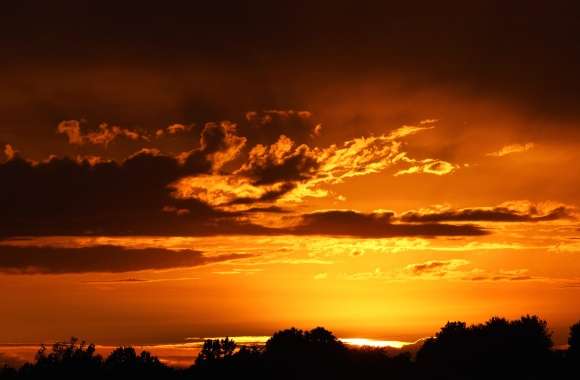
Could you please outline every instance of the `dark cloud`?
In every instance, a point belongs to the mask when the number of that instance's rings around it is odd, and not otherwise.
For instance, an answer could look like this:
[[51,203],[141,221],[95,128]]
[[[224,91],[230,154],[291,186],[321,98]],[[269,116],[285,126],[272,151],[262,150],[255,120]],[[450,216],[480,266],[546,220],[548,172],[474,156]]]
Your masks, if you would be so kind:
[[412,211],[406,212],[401,215],[400,220],[404,222],[417,222],[422,223],[445,222],[451,221],[458,222],[480,221],[501,222],[537,222],[573,218],[572,211],[568,206],[558,206],[546,212],[539,211],[536,207],[533,206],[524,211],[508,207],[499,206],[491,208],[471,208],[437,211],[439,210]]
[[[404,88],[447,87],[486,97],[506,99],[530,112],[555,118],[578,117],[576,94],[580,79],[577,67],[580,62],[580,54],[575,41],[579,3],[571,1],[546,3],[535,1],[522,4],[480,0],[467,2],[447,1],[417,5],[408,3],[311,1],[245,2],[224,6],[223,2],[179,2],[169,5],[121,4],[104,1],[97,3],[66,1],[48,4],[8,4],[3,8],[0,41],[4,47],[1,60],[9,87],[3,79],[4,91],[12,101],[2,109],[3,124],[31,119],[27,112],[7,113],[8,109],[30,110],[43,121],[82,116],[118,123],[160,123],[220,120],[251,110],[258,111],[281,107],[302,109],[304,97],[314,92],[329,99],[335,96],[329,86],[347,79],[356,83],[387,82],[394,78],[405,82]],[[146,90],[133,88],[143,82],[126,80],[129,73],[150,74]],[[90,72],[78,79],[80,69],[88,68],[100,68],[99,73]],[[347,85],[341,89],[347,92],[353,88]]]
[[487,234],[485,230],[473,225],[455,225],[434,223],[418,224],[394,223],[394,213],[390,212],[378,213],[365,213],[349,210],[331,210],[327,211],[320,211],[302,215],[301,223],[291,230],[294,234],[317,235],[327,235],[350,236],[373,238],[404,236],[474,236]]
[[409,271],[414,275],[419,276],[427,274],[428,275],[445,276],[458,267],[468,264],[468,262],[464,260],[434,260],[421,263],[408,265],[406,268]]
[[[350,210],[321,211],[301,215],[298,224],[290,228],[279,228],[254,224],[252,215],[259,213],[290,214],[290,211],[271,203],[295,189],[299,183],[319,176],[319,150],[302,145],[296,148],[290,139],[282,136],[278,142],[268,147],[258,145],[251,152],[246,162],[233,175],[248,179],[254,185],[267,185],[265,191],[257,197],[235,196],[220,206],[212,206],[211,199],[178,196],[179,191],[188,191],[186,182],[183,188],[173,185],[184,177],[199,176],[210,181],[226,178],[218,175],[223,165],[234,159],[246,142],[245,138],[237,135],[235,125],[228,123],[207,123],[202,131],[199,147],[178,156],[164,155],[155,150],[143,150],[120,162],[84,159],[54,158],[39,162],[27,161],[17,155],[0,164],[0,203],[3,213],[0,223],[0,236],[93,235],[183,235],[250,234],[254,235],[277,234],[355,236],[364,237],[421,236],[474,236],[487,234],[483,228],[470,224],[454,225],[441,222],[469,222],[488,221],[511,222],[541,222],[574,217],[574,209],[564,205],[546,205],[520,201],[489,208],[433,209],[406,212],[399,216],[391,212],[364,213]],[[223,196],[224,189],[218,186],[216,196]],[[339,164],[349,166],[343,159]]]
[[250,178],[255,185],[265,185],[289,181],[297,182],[311,178],[316,174],[320,164],[317,158],[316,152],[306,145],[301,145],[296,147],[294,141],[286,136],[281,135],[277,142],[267,147],[261,144],[254,147],[249,154],[248,161],[234,174]]
[[266,206],[264,207],[252,207],[246,210],[243,211],[246,213],[268,213],[281,214],[290,213],[290,210],[282,207],[276,206]]
[[3,211],[0,226],[0,235],[73,234],[172,234],[202,234],[214,229],[218,218],[227,216],[198,200],[190,199],[177,199],[171,195],[170,184],[185,176],[212,173],[236,156],[245,142],[245,138],[237,136],[234,126],[224,123],[218,124],[212,123],[205,126],[202,133],[199,147],[178,156],[164,155],[155,150],[142,150],[120,162],[99,160],[98,158],[76,159],[52,157],[45,161],[33,162],[16,156],[0,164],[0,207]]
[[[141,153],[120,164],[113,162],[90,164],[86,161],[79,163],[69,159],[54,159],[35,165],[22,160],[12,160],[0,166],[0,207],[3,211],[0,221],[0,231],[3,236],[22,235],[112,234],[196,234],[204,232],[204,224],[224,215],[201,202],[196,200],[175,200],[166,187],[185,170],[176,160],[170,157]],[[167,212],[168,209],[187,210],[187,215]]]
[[127,278],[125,279],[108,280],[92,281],[86,281],[86,283],[95,284],[127,284],[140,283],[144,283],[151,282],[151,280],[140,279],[136,278]]
[[208,257],[197,251],[187,250],[176,251],[159,248],[127,249],[117,246],[99,246],[76,248],[5,246],[0,246],[0,272],[12,274],[57,274],[97,272],[112,273],[192,267],[226,261],[251,257],[247,254],[231,254]]
[[219,170],[226,163],[235,159],[247,141],[245,137],[238,136],[235,125],[228,122],[215,123],[211,122],[206,124],[201,133],[200,142],[200,147],[185,154],[185,166],[196,171],[188,174],[197,174]]
[[[248,205],[264,203],[269,203],[274,202],[278,199],[292,190],[296,188],[296,183],[290,182],[283,182],[278,184],[275,189],[265,191],[263,194],[258,197],[238,197],[229,202],[227,205]],[[256,209],[265,208],[258,206],[252,208]],[[266,208],[270,207],[277,207],[275,206],[265,206]]]
[[104,122],[100,124],[97,130],[88,132],[83,134],[81,130],[81,123],[76,120],[66,120],[58,124],[57,131],[59,134],[63,134],[67,136],[69,144],[78,145],[90,144],[108,147],[112,141],[120,137],[135,141],[142,140],[149,140],[149,137],[141,134],[137,131],[119,127],[117,126],[110,126]]
[[316,121],[315,116],[310,112],[306,110],[297,111],[295,110],[262,110],[260,111],[248,111],[245,115],[245,121],[240,123],[240,131],[245,136],[254,144],[258,144],[269,145],[275,143],[281,135],[287,136],[299,145],[305,143],[309,142],[322,134],[322,125]]

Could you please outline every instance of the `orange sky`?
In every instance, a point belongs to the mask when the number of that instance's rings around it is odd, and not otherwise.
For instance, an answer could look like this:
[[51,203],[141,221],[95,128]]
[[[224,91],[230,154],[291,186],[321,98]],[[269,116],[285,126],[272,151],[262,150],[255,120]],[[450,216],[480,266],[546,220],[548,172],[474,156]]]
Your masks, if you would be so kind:
[[[268,335],[279,328],[324,326],[340,336],[412,341],[432,334],[448,320],[482,321],[494,315],[510,317],[536,313],[549,321],[557,344],[564,343],[568,326],[580,318],[579,201],[580,120],[574,90],[580,79],[569,63],[580,60],[569,39],[570,11],[529,8],[527,16],[503,7],[500,18],[492,5],[478,4],[467,19],[444,5],[419,11],[400,6],[388,10],[338,5],[332,8],[300,5],[237,10],[235,17],[206,5],[197,10],[208,16],[194,26],[174,10],[118,9],[101,35],[92,29],[106,9],[96,8],[72,37],[57,21],[46,35],[52,50],[34,39],[43,29],[42,9],[14,9],[13,19],[28,17],[36,26],[6,39],[15,53],[1,62],[5,87],[0,95],[0,275],[0,344],[49,342],[75,335],[103,345],[183,344],[188,337]],[[57,19],[84,14],[87,8],[61,9],[45,9]],[[526,23],[528,19],[545,21],[546,29]],[[118,20],[135,20],[132,30]],[[499,27],[488,30],[490,17]]]

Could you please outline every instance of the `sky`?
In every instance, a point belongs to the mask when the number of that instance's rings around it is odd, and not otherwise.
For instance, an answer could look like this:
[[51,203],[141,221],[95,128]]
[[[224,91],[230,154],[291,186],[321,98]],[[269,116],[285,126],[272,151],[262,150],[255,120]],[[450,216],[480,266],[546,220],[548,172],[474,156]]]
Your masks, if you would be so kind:
[[50,342],[76,336],[103,345],[130,344],[150,346],[187,343],[187,338],[215,336],[265,336],[285,327],[310,328],[321,325],[344,337],[413,341],[431,335],[448,320],[480,322],[494,315],[513,317],[535,313],[549,321],[557,344],[566,342],[567,328],[580,318],[580,236],[579,211],[580,110],[578,100],[580,53],[576,19],[580,6],[575,2],[422,2],[415,4],[364,2],[175,2],[165,4],[60,1],[40,3],[20,2],[3,6],[0,25],[0,263],[0,345]]

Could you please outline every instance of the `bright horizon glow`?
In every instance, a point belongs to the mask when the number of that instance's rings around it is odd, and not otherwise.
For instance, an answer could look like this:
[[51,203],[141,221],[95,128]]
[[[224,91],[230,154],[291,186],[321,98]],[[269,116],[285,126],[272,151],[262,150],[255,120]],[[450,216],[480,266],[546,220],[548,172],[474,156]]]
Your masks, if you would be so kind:
[[[385,340],[357,337],[359,338],[338,338],[343,344],[354,346],[365,346],[381,348],[383,347],[400,348],[414,344],[418,341],[413,342],[393,340]],[[231,336],[226,338],[234,340],[238,344],[244,345],[245,344],[250,344],[263,345],[272,337],[268,336]],[[218,340],[225,339],[226,336],[219,337],[205,337],[203,338],[189,337],[185,339],[192,342],[192,346],[196,346],[196,342],[201,347],[204,341],[209,339],[213,340],[218,339]]]
[[339,338],[340,341],[348,345],[359,346],[361,347],[365,346],[381,348],[388,347],[395,348],[399,349],[405,346],[411,345],[415,342],[398,341],[392,340],[382,340],[363,338]]

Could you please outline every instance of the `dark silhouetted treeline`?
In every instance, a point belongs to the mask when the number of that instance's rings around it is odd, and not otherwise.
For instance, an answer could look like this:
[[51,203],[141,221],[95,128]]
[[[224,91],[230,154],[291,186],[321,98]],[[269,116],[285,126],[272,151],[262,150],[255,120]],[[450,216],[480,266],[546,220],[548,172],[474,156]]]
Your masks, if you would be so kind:
[[345,346],[330,332],[321,327],[306,331],[293,328],[277,332],[262,346],[239,346],[232,339],[207,340],[193,365],[185,370],[166,366],[145,350],[139,354],[131,347],[119,347],[105,358],[95,353],[95,345],[87,345],[74,339],[69,342],[55,344],[50,351],[42,345],[34,361],[17,369],[6,367],[0,370],[0,379],[235,379],[368,379],[507,379],[512,380],[527,379],[580,379],[580,322],[571,327],[567,349],[555,349],[546,322],[535,316],[526,316],[513,321],[495,317],[482,324],[468,326],[462,322],[449,322],[432,338],[427,339],[414,355],[408,351],[393,352],[387,349]]

